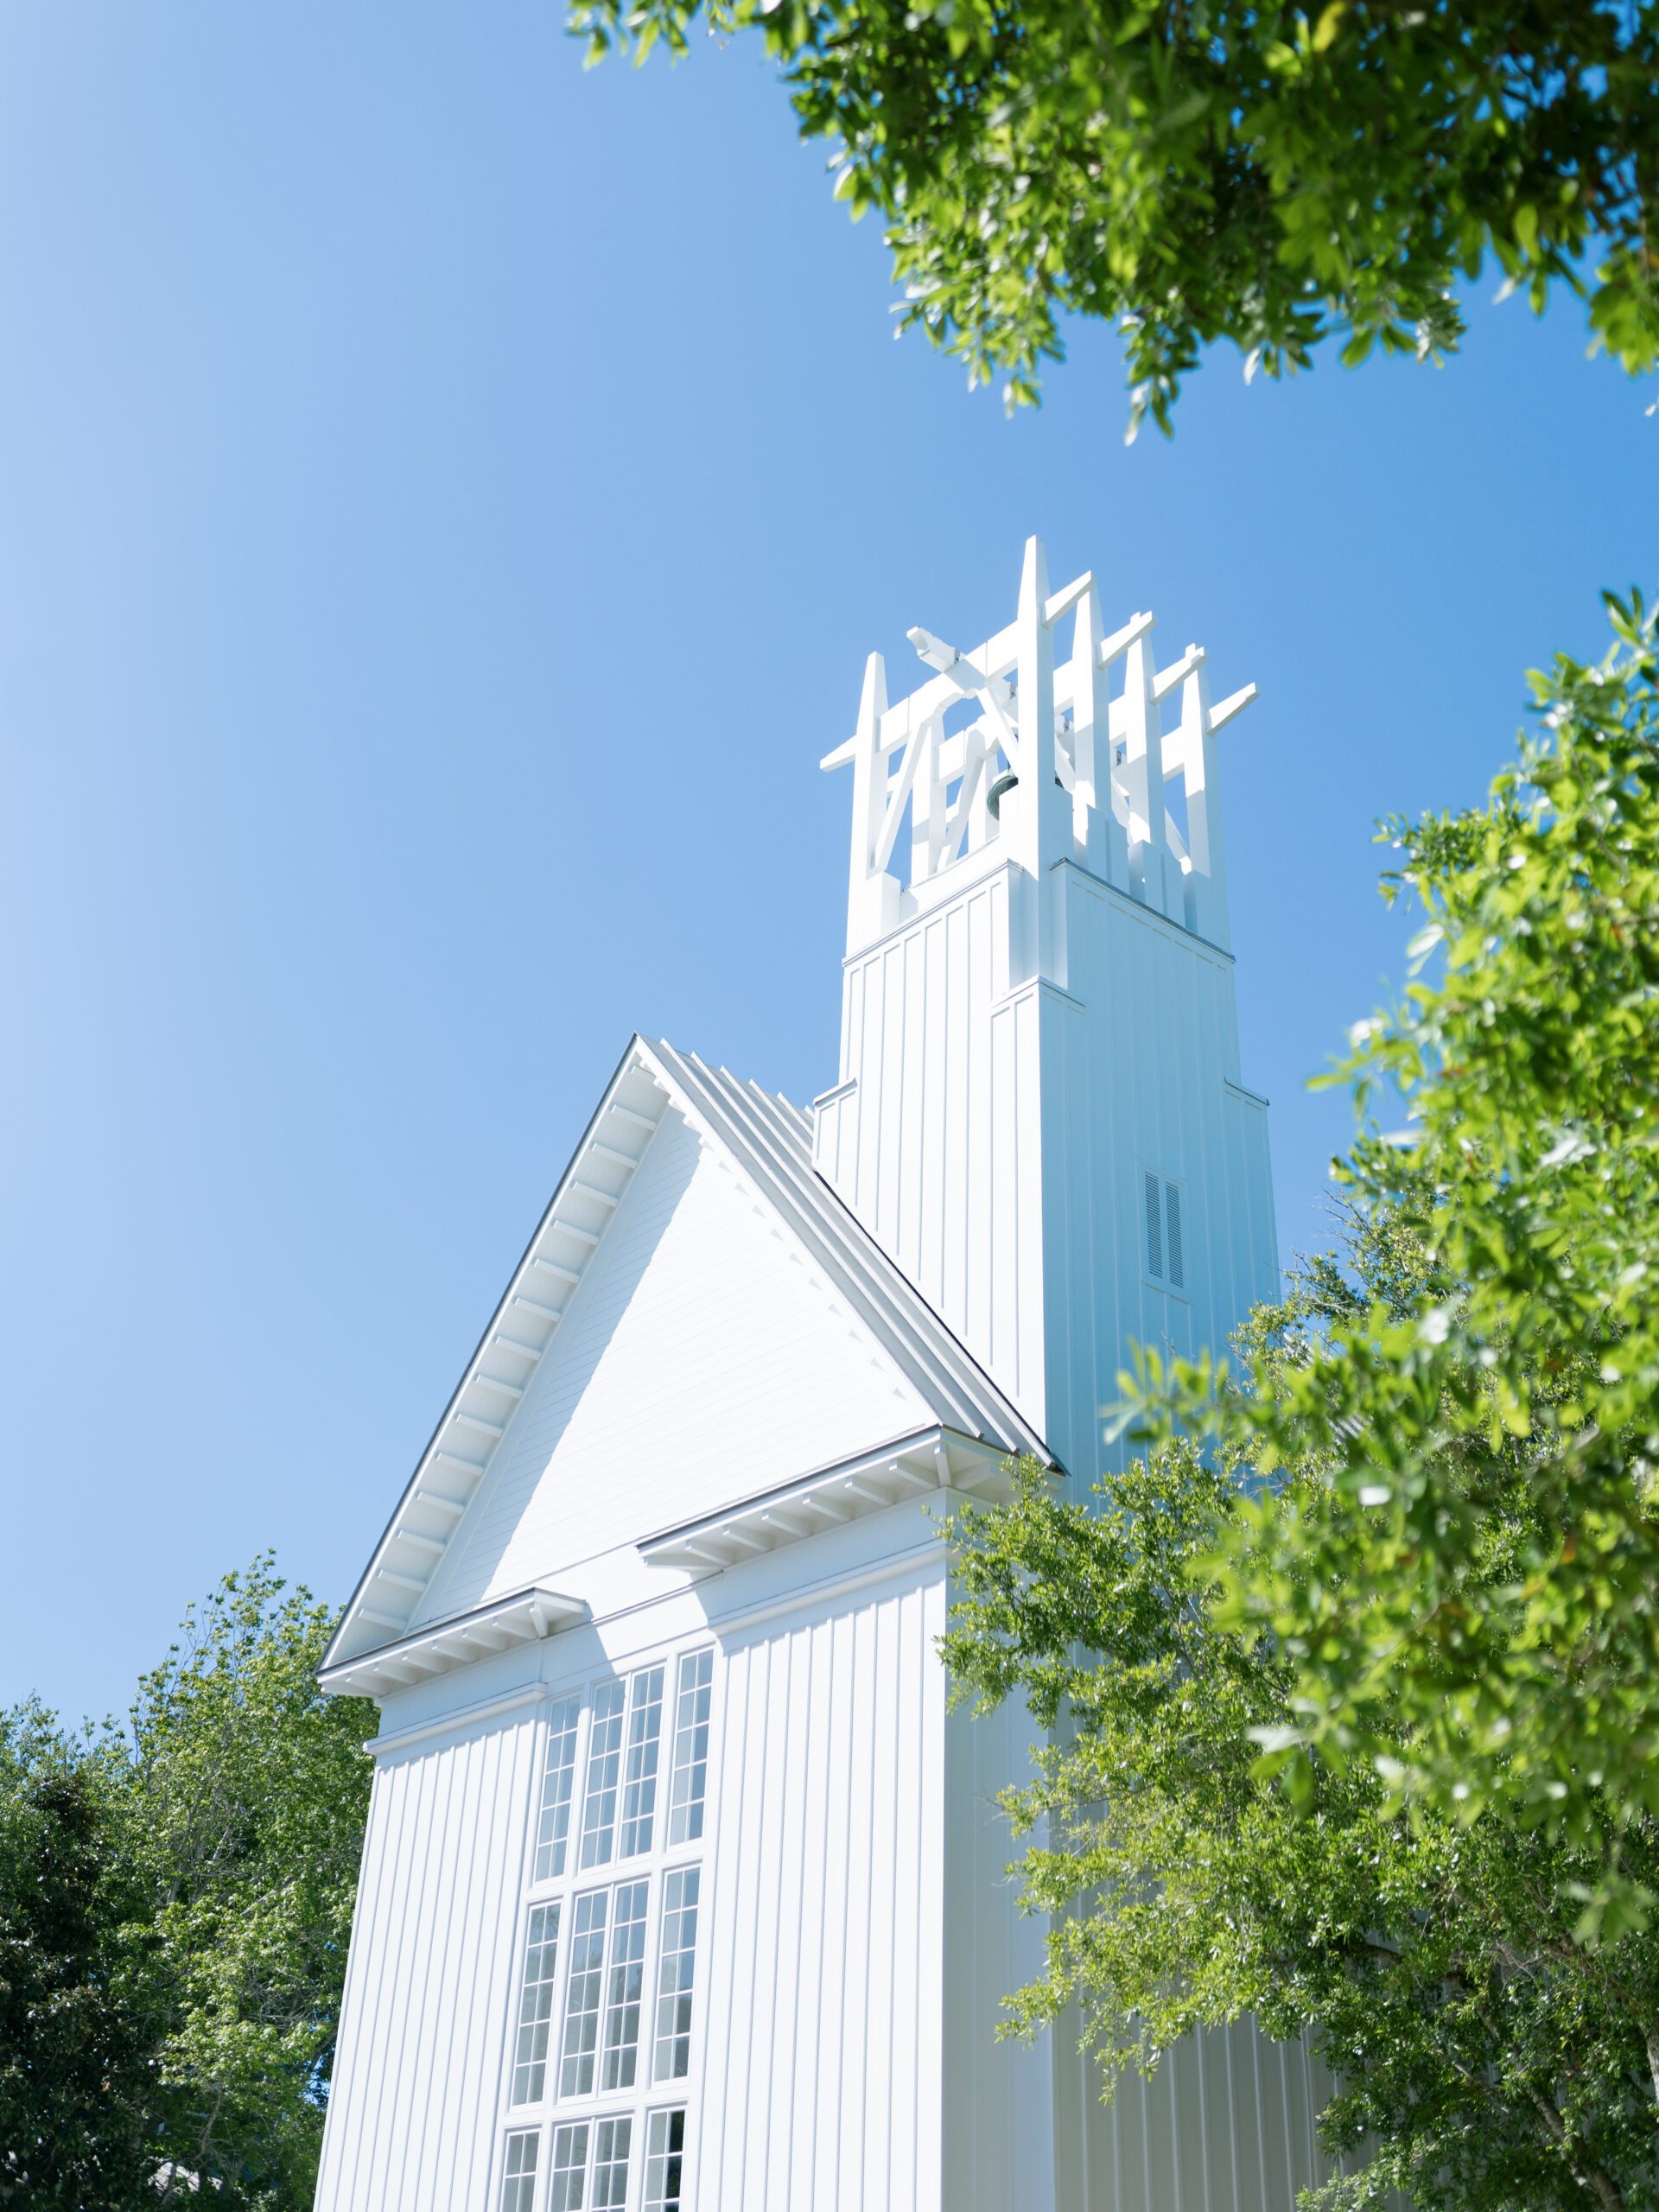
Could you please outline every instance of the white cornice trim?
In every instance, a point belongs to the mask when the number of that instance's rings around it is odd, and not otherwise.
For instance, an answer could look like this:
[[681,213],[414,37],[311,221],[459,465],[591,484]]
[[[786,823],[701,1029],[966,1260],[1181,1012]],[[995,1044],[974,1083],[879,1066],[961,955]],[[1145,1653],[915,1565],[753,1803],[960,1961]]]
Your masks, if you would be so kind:
[[728,1616],[711,1617],[711,1625],[722,1641],[787,1614],[795,1614],[820,1603],[920,1572],[931,1564],[943,1578],[950,1565],[944,1545],[938,1531],[919,1542],[868,1567],[826,1576],[813,1583],[793,1586],[787,1595],[768,1600]]
[[460,1709],[448,1712],[419,1724],[369,1739],[361,1746],[365,1753],[377,1758],[390,1755],[432,1738],[542,1703],[549,1694],[548,1686],[539,1681]]
[[467,1666],[511,1648],[534,1642],[589,1619],[588,1608],[584,1602],[538,1584],[321,1669],[319,1679],[324,1690],[334,1695],[363,1695],[380,1699],[396,1690]]
[[936,1425],[641,1541],[637,1548],[647,1565],[677,1567],[701,1578],[819,1535],[837,1526],[879,1514],[906,1501],[946,1490],[986,1497],[1005,1484],[1006,1452],[1001,1447]]

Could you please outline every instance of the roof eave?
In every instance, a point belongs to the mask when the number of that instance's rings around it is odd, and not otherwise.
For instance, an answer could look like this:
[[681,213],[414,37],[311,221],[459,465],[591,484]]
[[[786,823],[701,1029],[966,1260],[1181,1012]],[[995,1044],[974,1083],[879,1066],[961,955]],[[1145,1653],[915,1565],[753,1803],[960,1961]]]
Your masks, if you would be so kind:
[[591,1617],[585,1602],[537,1582],[460,1615],[424,1625],[416,1631],[337,1663],[325,1662],[318,1675],[323,1690],[333,1695],[365,1695],[378,1699],[582,1624]]
[[747,1498],[641,1539],[637,1548],[647,1565],[678,1567],[700,1579],[920,1498],[966,1496],[976,1501],[1008,1493],[1013,1453],[998,1443],[936,1422]]

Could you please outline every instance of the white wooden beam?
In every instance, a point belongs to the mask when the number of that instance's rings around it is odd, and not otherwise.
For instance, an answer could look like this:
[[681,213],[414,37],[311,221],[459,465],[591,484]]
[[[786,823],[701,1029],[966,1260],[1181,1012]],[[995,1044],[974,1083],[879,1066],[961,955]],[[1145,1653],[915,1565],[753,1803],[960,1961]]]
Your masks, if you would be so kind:
[[1128,623],[1105,638],[1098,648],[1099,664],[1104,669],[1131,645],[1144,638],[1154,626],[1155,618],[1150,611],[1134,614]]
[[1044,617],[1046,623],[1052,626],[1078,604],[1093,586],[1094,575],[1092,570],[1085,572],[1071,584],[1048,597],[1045,604]]
[[734,1522],[727,1523],[719,1532],[722,1539],[736,1544],[754,1554],[762,1554],[772,1548],[762,1537],[751,1534],[747,1529]]
[[907,1465],[903,1461],[894,1460],[883,1471],[892,1478],[918,1489],[926,1490],[936,1486],[931,1469],[925,1472]]
[[673,1556],[686,1555],[694,1560],[721,1568],[731,1563],[730,1555],[714,1547],[713,1539],[704,1538],[697,1541],[688,1540],[676,1548]]
[[1188,675],[1205,660],[1205,650],[1196,645],[1189,645],[1179,659],[1154,675],[1150,690],[1154,701],[1160,703],[1174,691]]
[[573,1179],[567,1187],[613,1209],[620,1204],[620,1198],[583,1179]]
[[536,1346],[513,1337],[496,1332],[491,1338],[492,1344],[518,1357],[535,1363],[540,1360],[545,1346]]
[[457,1408],[450,1415],[452,1421],[462,1423],[499,1440],[505,1433],[505,1427]]
[[886,1509],[896,1502],[893,1496],[868,1479],[849,1477],[842,1480],[842,1488],[881,1509]]
[[581,1276],[578,1271],[537,1254],[532,1255],[531,1264],[549,1273],[573,1286],[580,1281]]
[[472,1459],[440,1447],[433,1452],[432,1457],[434,1463],[441,1463],[460,1468],[470,1478],[475,1480],[481,1478],[487,1470],[487,1463]]
[[1209,721],[1211,732],[1216,733],[1236,715],[1253,702],[1259,695],[1257,684],[1250,682],[1211,709]]

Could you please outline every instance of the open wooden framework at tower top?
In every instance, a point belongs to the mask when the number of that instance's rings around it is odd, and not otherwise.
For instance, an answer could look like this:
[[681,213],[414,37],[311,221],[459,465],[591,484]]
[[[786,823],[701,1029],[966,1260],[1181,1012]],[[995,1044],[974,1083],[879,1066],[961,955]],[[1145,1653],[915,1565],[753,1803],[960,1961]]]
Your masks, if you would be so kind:
[[[1229,946],[1222,830],[1215,797],[1213,739],[1257,694],[1253,683],[1211,704],[1203,647],[1190,645],[1165,668],[1157,667],[1150,612],[1107,632],[1092,571],[1051,594],[1041,541],[1027,542],[1015,620],[971,652],[962,652],[919,626],[907,634],[932,677],[890,706],[882,656],[868,657],[855,733],[822,760],[825,770],[852,764],[855,779],[847,952],[855,954],[957,890],[978,869],[1014,861],[1038,878],[1067,858],[1215,945]],[[1055,636],[1071,616],[1071,654],[1058,658]]]

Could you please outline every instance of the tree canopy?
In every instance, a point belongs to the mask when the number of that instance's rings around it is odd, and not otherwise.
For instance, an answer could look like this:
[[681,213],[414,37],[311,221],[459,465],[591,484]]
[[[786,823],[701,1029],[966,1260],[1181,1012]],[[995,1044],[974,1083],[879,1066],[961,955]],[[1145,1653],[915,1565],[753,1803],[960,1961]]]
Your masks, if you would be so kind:
[[370,1783],[361,1745],[374,1719],[366,1701],[323,1699],[315,1674],[334,1616],[302,1591],[287,1592],[264,1560],[224,1582],[187,1620],[181,1643],[143,1681],[127,1727],[68,1734],[34,1705],[0,1716],[0,2205],[13,2200],[51,2212],[115,2212],[200,2198],[246,2212],[310,2212]]
[[156,2024],[142,2002],[133,2002],[127,1980],[135,1946],[127,1931],[141,1906],[130,1871],[116,1841],[120,1808],[107,1770],[82,1745],[65,1737],[36,1705],[0,1716],[0,2202],[59,2212],[139,2204],[156,2163],[149,2141],[158,2073]]
[[660,42],[682,52],[698,19],[719,34],[758,29],[791,91],[803,135],[828,143],[837,189],[855,213],[880,215],[905,296],[903,318],[963,359],[976,378],[1003,373],[1012,400],[1033,398],[1041,362],[1060,356],[1066,315],[1104,317],[1122,331],[1135,420],[1148,410],[1165,428],[1180,382],[1207,344],[1227,339],[1269,375],[1306,365],[1327,336],[1352,364],[1375,348],[1438,358],[1456,346],[1463,324],[1456,293],[1491,262],[1539,308],[1559,285],[1586,293],[1594,341],[1631,372],[1659,361],[1659,8],[1655,0],[1430,0],[1408,10],[1382,0],[1334,0],[1305,8],[1222,0],[572,0],[570,21],[595,57],[618,47],[642,58]]
[[367,1700],[325,1699],[315,1677],[336,1615],[302,1591],[287,1592],[266,1560],[226,1579],[187,1619],[181,1643],[142,1682],[117,1767],[123,1796],[124,1847],[146,1904],[141,1959],[146,2004],[163,2022],[157,2122],[167,2156],[182,2173],[212,2177],[221,2205],[308,2212],[315,2182],[372,1774],[361,1745],[375,1730],[375,1709]]
[[[1031,1783],[1007,1801],[1018,1830],[1032,1838],[1021,1868],[1027,1904],[1052,1916],[1045,1976],[1012,1999],[1011,2026],[1027,2032],[1078,2018],[1109,2088],[1125,2065],[1151,2069],[1178,2037],[1250,2013],[1272,2037],[1306,2035],[1338,2080],[1319,2132],[1341,2170],[1312,2201],[1323,2212],[1386,2204],[1391,2189],[1443,2212],[1542,2212],[1659,2206],[1659,1948],[1642,1937],[1589,1949],[1575,1940],[1576,1893],[1599,1876],[1596,1851],[1493,1817],[1471,1823],[1430,1803],[1404,1808],[1373,1762],[1315,1763],[1294,1796],[1261,1770],[1255,1743],[1297,1723],[1297,1660],[1234,1604],[1216,1543],[1243,1512],[1240,1465],[1177,1440],[1080,1498],[1028,1463],[1010,1505],[966,1510],[953,1523],[958,1595],[944,1649],[958,1685],[987,1705],[1020,1691],[1043,1735]],[[1439,1287],[1439,1265],[1408,1223],[1350,1213],[1348,1251],[1299,1275],[1282,1306],[1255,1315],[1249,1333],[1257,1381],[1300,1374],[1312,1344],[1360,1311],[1409,1317]],[[1659,1880],[1659,1824],[1640,1813],[1623,1830],[1627,1872],[1643,1884]],[[1407,1707],[1373,1711],[1372,1740],[1410,1758],[1416,1723]],[[1514,1567],[1500,1541],[1485,1553],[1484,1584],[1501,1588]],[[1310,1481],[1301,1510],[1316,1530],[1332,1491]],[[1529,1516],[1517,1499],[1510,1541],[1523,1548]]]
[[1600,1859],[1585,1929],[1650,1907],[1655,1891],[1622,1856],[1634,1819],[1659,1814],[1659,611],[1611,601],[1614,645],[1595,666],[1561,658],[1534,683],[1542,726],[1479,810],[1391,825],[1401,862],[1392,879],[1425,912],[1413,950],[1421,971],[1395,1007],[1357,1026],[1344,1067],[1362,1109],[1402,1115],[1398,1132],[1370,1125],[1337,1173],[1366,1217],[1408,1228],[1431,1268],[1402,1303],[1361,1283],[1287,1362],[1249,1345],[1242,1383],[1222,1384],[1209,1359],[1143,1373],[1154,1437],[1185,1429],[1268,1487],[1231,1517],[1226,1550],[1237,1621],[1271,1630],[1295,1671],[1289,1709],[1268,1745],[1300,1777],[1306,1750],[1370,1762],[1395,1790],[1468,1819],[1494,1803]]
[[1338,1173],[1344,1237],[1241,1331],[1233,1363],[1141,1357],[1119,1420],[1151,1452],[1086,1500],[1026,1468],[1010,1506],[965,1510],[952,1523],[959,1591],[944,1649],[959,1686],[984,1704],[1021,1692],[1040,1730],[1031,1787],[1011,1794],[1028,1904],[1052,1917],[1046,1975],[1012,2000],[1014,2029],[1054,2024],[1074,2002],[1109,2079],[1193,2028],[1251,2012],[1273,2036],[1308,2035],[1339,2082],[1320,2132],[1346,2168],[1318,2197],[1326,2212],[1382,2202],[1390,2187],[1446,2212],[1659,2206],[1659,613],[1611,600],[1612,646],[1594,666],[1562,657],[1533,681],[1541,725],[1480,808],[1389,825],[1399,861],[1385,884],[1423,909],[1413,980],[1393,1007],[1357,1025],[1335,1080],[1351,1084],[1364,1121]]

